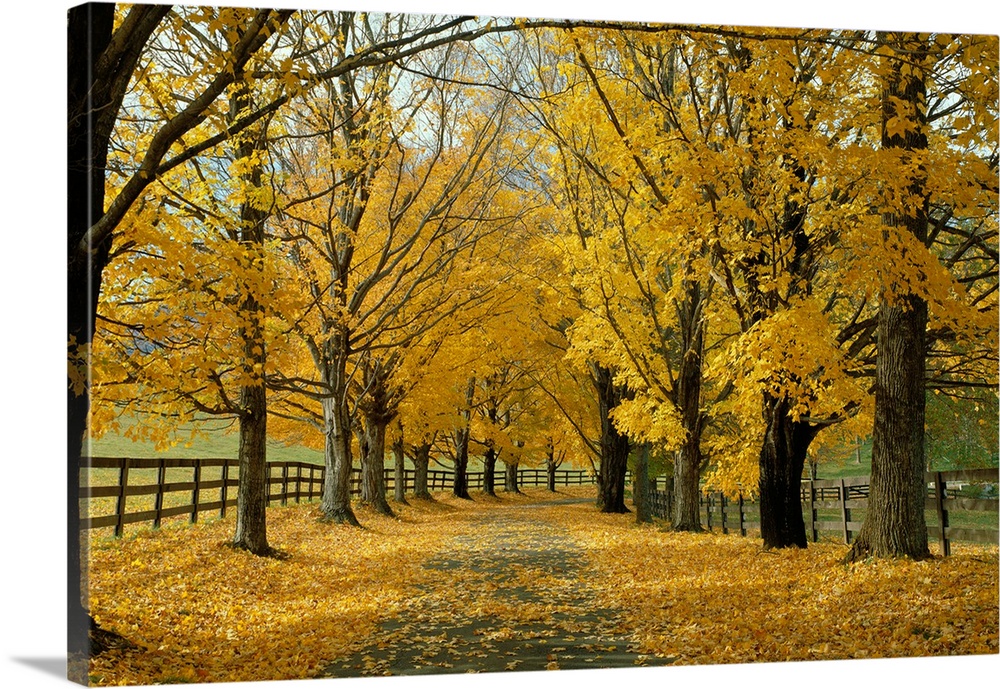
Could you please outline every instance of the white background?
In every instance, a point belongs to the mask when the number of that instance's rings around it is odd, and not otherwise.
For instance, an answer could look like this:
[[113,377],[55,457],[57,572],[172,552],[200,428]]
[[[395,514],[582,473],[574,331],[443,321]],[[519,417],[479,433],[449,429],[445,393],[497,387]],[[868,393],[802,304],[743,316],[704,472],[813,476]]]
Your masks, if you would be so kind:
[[[0,415],[2,434],[0,488],[0,588],[2,592],[0,666],[1,686],[15,688],[64,686],[65,640],[65,346],[65,12],[74,3],[45,0],[16,0],[0,16],[6,19],[2,48],[0,175],[3,203],[0,218],[0,296]],[[702,23],[998,33],[997,11],[992,0],[910,0],[906,2],[839,0],[830,3],[728,0],[671,7],[669,2],[566,0],[304,0],[301,6],[337,9],[404,10],[413,12],[647,20]],[[957,658],[806,663],[479,675],[458,675],[434,677],[322,680],[301,686],[435,688],[472,687],[491,689],[516,683],[531,687],[626,683],[635,688],[739,682],[742,686],[862,687],[911,682],[917,686],[963,684],[1000,675],[1000,655]],[[286,687],[292,685],[270,682],[221,684],[226,687]],[[300,5],[292,0],[277,5]]]

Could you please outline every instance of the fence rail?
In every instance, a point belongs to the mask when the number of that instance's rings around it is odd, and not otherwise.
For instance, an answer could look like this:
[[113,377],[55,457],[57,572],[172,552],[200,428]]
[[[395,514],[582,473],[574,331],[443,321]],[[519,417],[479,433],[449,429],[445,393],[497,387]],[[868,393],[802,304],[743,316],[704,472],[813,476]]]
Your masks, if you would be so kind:
[[[84,458],[84,468],[115,472],[114,482],[81,486],[82,529],[113,528],[116,535],[122,535],[125,525],[150,522],[157,528],[166,519],[186,516],[191,523],[197,522],[200,515],[217,514],[223,517],[236,503],[238,461],[226,458]],[[929,537],[939,543],[942,554],[950,554],[952,541],[998,544],[998,530],[952,525],[955,515],[998,513],[998,499],[963,496],[960,485],[998,482],[998,469],[927,472],[928,494],[925,506],[933,518],[928,521]],[[807,537],[815,542],[828,535],[849,544],[862,526],[856,514],[868,507],[869,476],[829,480],[803,481],[801,497]],[[268,505],[310,501],[321,497],[325,467],[303,462],[273,462],[268,464]],[[760,528],[759,504],[741,496],[731,499],[718,492],[701,496],[700,511],[706,529],[746,534]],[[668,520],[672,501],[670,482],[660,489],[662,479],[653,481],[650,493],[651,513]],[[596,479],[589,471],[556,471],[556,484],[561,486],[593,484]],[[452,488],[455,473],[450,470],[428,469],[427,488],[433,491]],[[548,485],[547,470],[528,468],[517,471],[520,486]],[[483,489],[485,482],[484,472],[467,472],[468,489]],[[361,495],[361,471],[354,468],[350,479],[351,495]],[[412,491],[415,480],[415,470],[404,470],[404,489]],[[88,516],[100,500],[113,502],[102,515]],[[387,466],[385,475],[387,491],[394,491],[396,473]]]
[[[230,458],[119,458],[95,457],[83,460],[84,475],[92,474],[86,469],[111,470],[117,475],[113,483],[80,486],[81,499],[82,529],[114,527],[115,536],[122,535],[125,525],[150,522],[157,528],[165,518],[185,516],[194,524],[202,514],[217,514],[224,517],[228,509],[237,506],[236,489],[238,485],[238,461]],[[269,462],[267,488],[269,505],[313,500],[321,496],[326,467],[305,462]],[[594,477],[584,470],[556,470],[556,486],[593,484]],[[428,490],[446,490],[454,484],[454,471],[429,469],[427,478]],[[547,485],[548,475],[545,469],[525,468],[518,471],[519,486]],[[482,489],[485,484],[484,472],[467,472],[469,489]],[[114,501],[113,511],[90,517],[91,509],[101,499]],[[360,469],[353,468],[350,480],[351,495],[361,495]],[[405,469],[403,478],[405,490],[412,490],[415,484],[415,469]],[[390,492],[395,489],[395,471],[385,467],[386,490]]]
[[[951,524],[952,518],[961,513],[991,513],[997,516],[1000,505],[999,499],[962,497],[960,486],[967,484],[998,484],[998,469],[978,469],[926,473],[928,491],[925,507],[935,518],[928,523],[928,537],[938,542],[942,554],[949,555],[953,541],[997,544],[1000,537],[998,529],[956,527]],[[857,511],[868,509],[869,476],[829,480],[808,480],[802,482],[801,495],[806,533],[808,538],[815,542],[821,539],[821,533],[828,533],[849,544],[861,529],[862,521],[855,518]],[[760,529],[759,505],[741,495],[734,499],[725,497],[722,493],[711,493],[700,497],[700,510],[704,516],[703,525],[710,530],[719,527],[723,533],[737,532],[744,536],[750,531]],[[660,518],[669,519],[671,493],[669,482],[664,490],[652,489],[651,494],[651,512]]]

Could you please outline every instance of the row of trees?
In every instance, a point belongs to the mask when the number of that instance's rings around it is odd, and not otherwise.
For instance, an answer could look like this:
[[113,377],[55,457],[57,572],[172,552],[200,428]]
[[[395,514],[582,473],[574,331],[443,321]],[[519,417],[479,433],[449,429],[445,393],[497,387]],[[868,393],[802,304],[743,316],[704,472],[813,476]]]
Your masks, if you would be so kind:
[[[387,444],[400,471],[407,455],[424,477],[432,453],[451,457],[462,498],[470,453],[482,458],[492,493],[497,462],[589,460],[598,476],[600,509],[625,512],[625,469],[631,454],[640,483],[649,460],[671,459],[675,482],[674,529],[700,529],[696,505],[701,484],[759,493],[765,546],[806,546],[798,483],[813,444],[873,434],[872,509],[850,556],[928,554],[923,512],[925,393],[996,395],[996,73],[996,40],[987,37],[550,22],[506,22],[404,15],[102,5],[70,13],[70,484],[77,486],[82,438],[115,428],[123,414],[143,419],[126,432],[167,444],[179,425],[207,416],[231,419],[240,429],[240,482],[235,545],[268,556],[264,503],[267,440],[323,447],[327,470],[321,508],[327,520],[358,524],[350,503],[349,469],[360,460],[364,502],[391,515],[382,477]],[[71,619],[71,645],[87,619],[81,607]],[[70,574],[70,601],[80,600],[79,575]],[[79,542],[70,541],[71,569],[79,560]]]
[[996,43],[983,37],[708,29],[670,34],[636,32],[575,34],[564,41],[551,79],[536,82],[568,107],[538,114],[558,143],[551,164],[566,225],[577,229],[571,243],[581,311],[572,338],[591,361],[601,361],[633,397],[612,414],[635,442],[671,443],[676,450],[674,524],[699,529],[696,510],[700,476],[710,465],[709,482],[725,489],[759,485],[765,546],[806,545],[798,492],[804,461],[814,440],[827,428],[830,440],[873,433],[873,516],[849,555],[927,554],[923,513],[924,409],[925,390],[962,395],[978,385],[994,391],[996,376],[996,198],[995,81],[984,77],[983,62]]

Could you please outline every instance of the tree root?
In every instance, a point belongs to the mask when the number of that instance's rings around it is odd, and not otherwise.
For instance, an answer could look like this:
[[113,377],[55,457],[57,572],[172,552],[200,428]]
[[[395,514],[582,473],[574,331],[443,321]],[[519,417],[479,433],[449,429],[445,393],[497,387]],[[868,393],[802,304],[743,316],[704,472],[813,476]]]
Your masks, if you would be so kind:
[[697,533],[704,533],[705,529],[699,524],[688,524],[683,522],[676,525],[671,526],[670,530],[674,532]]
[[90,616],[90,627],[88,631],[89,646],[90,656],[93,657],[110,650],[115,649],[135,649],[139,647],[123,636],[113,631],[107,630],[99,626],[94,619]]
[[248,544],[244,542],[227,541],[222,545],[234,549],[248,552],[259,557],[268,558],[282,561],[291,559],[291,555],[286,552],[270,546],[266,544],[263,548],[257,547],[252,547]]
[[874,558],[885,559],[908,559],[914,561],[920,561],[931,560],[936,557],[929,552],[921,554],[913,554],[902,552],[881,552],[876,548],[872,546],[868,539],[861,534],[852,544],[850,549],[841,560],[841,564],[850,564],[869,560]]
[[344,524],[356,527],[360,527],[361,525],[354,513],[350,508],[341,508],[329,511],[324,511],[320,521],[324,523],[329,523]]

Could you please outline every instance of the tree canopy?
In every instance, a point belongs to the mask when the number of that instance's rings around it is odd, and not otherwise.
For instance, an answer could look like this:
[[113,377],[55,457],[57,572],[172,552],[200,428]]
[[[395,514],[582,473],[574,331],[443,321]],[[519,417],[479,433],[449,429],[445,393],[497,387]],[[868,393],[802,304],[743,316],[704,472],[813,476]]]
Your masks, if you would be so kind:
[[143,419],[125,431],[165,446],[177,440],[176,429],[206,415],[248,421],[250,389],[267,389],[268,439],[324,448],[327,470],[322,512],[331,520],[355,523],[347,484],[356,461],[365,473],[363,499],[390,513],[382,482],[386,444],[431,449],[464,473],[470,455],[490,464],[542,464],[557,455],[599,474],[602,510],[620,511],[626,458],[651,448],[670,465],[677,490],[674,527],[697,529],[697,493],[706,486],[761,497],[766,545],[806,545],[797,495],[805,464],[817,449],[871,435],[904,433],[881,414],[889,384],[876,375],[891,333],[888,313],[927,309],[916,348],[922,372],[886,372],[907,378],[919,392],[995,405],[997,374],[997,40],[990,36],[609,22],[558,22],[346,12],[177,8],[154,15],[120,5],[108,49],[139,27],[147,34],[127,81],[109,86],[120,102],[108,127],[103,213],[86,225],[71,252],[102,246],[94,340],[71,332],[71,361],[90,363],[69,373],[74,394],[91,385],[90,435],[118,430],[123,413]]

